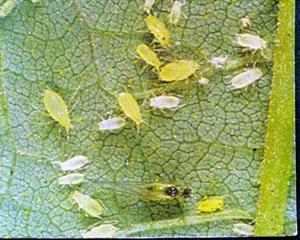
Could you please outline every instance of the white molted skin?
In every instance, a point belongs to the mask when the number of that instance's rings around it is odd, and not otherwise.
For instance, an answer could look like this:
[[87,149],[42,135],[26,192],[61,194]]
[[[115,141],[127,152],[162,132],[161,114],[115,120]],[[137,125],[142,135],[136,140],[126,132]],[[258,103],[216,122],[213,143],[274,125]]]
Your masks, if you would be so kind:
[[243,235],[248,236],[253,235],[254,227],[248,224],[242,223],[236,223],[235,225],[234,223],[233,231],[241,235]]
[[72,173],[61,177],[60,176],[58,180],[59,184],[64,185],[70,185],[82,183],[84,179],[84,174],[76,173]]
[[220,57],[216,57],[212,58],[210,62],[217,68],[223,68],[224,65],[227,59],[227,56],[218,56]]
[[88,163],[88,158],[85,156],[74,156],[73,158],[66,160],[68,161],[62,162],[55,162],[55,164],[58,164],[61,168],[62,171],[71,171],[76,170],[84,166]]
[[173,4],[173,6],[170,13],[169,18],[170,23],[175,24],[177,23],[180,17],[181,13],[181,9],[183,5],[183,3],[179,0],[175,0]]
[[104,120],[99,123],[99,130],[113,130],[118,129],[123,127],[126,123],[125,119],[124,119],[120,117],[115,117],[117,118],[112,118],[105,120]]
[[260,79],[263,74],[261,70],[258,68],[250,68],[248,69],[234,77],[230,82],[229,88],[232,89],[238,89],[243,88],[247,86]]
[[97,226],[88,231],[84,232],[82,235],[83,238],[110,238],[114,237],[114,235],[119,229],[113,225],[111,224],[102,224],[104,225]]
[[237,44],[241,45],[240,46],[255,50],[264,49],[268,46],[267,45],[266,41],[259,36],[245,33],[246,34],[236,34],[236,38]]
[[180,100],[179,98],[172,96],[159,96],[150,99],[150,106],[154,108],[161,109],[175,109],[179,106]]

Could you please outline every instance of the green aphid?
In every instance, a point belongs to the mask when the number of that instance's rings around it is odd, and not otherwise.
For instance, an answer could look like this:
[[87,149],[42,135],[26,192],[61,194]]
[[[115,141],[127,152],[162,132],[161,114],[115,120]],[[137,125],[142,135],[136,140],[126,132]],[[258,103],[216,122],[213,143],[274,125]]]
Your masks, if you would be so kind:
[[208,213],[217,212],[215,211],[221,210],[223,209],[224,203],[224,197],[204,197],[201,201],[197,203],[197,206],[196,206],[199,212]]
[[171,34],[162,21],[156,17],[152,15],[149,15],[145,20],[148,30],[152,33],[157,41],[163,46],[168,46],[170,43]]
[[152,66],[158,71],[159,71],[160,62],[156,53],[150,48],[146,45],[144,44],[140,44],[136,49],[137,52],[142,59],[148,64]]

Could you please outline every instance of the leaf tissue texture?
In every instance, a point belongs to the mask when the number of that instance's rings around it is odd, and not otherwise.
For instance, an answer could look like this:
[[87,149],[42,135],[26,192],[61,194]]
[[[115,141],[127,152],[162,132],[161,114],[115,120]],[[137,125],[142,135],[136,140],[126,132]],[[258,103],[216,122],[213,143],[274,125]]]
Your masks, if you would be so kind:
[[[154,38],[146,29],[142,0],[81,0],[33,1],[15,1],[15,6],[0,21],[0,237],[80,237],[83,232],[97,222],[115,221],[119,229],[131,229],[140,224],[160,222],[171,223],[163,228],[140,227],[141,231],[130,230],[128,237],[191,236],[238,236],[232,230],[234,223],[247,214],[245,221],[256,213],[260,174],[263,158],[272,76],[272,58],[256,63],[264,74],[262,78],[247,88],[233,91],[228,89],[228,82],[246,67],[253,66],[253,61],[249,61],[242,56],[253,56],[245,52],[235,43],[235,34],[244,32],[239,19],[249,15],[251,21],[251,33],[261,36],[268,44],[267,51],[273,53],[277,26],[278,4],[276,0],[189,0],[182,8],[182,15],[176,26],[168,24],[168,15],[171,9],[172,1],[156,1],[153,11],[166,25],[172,34],[172,44],[159,53],[171,59],[185,59],[198,61],[204,70],[212,58],[223,56],[237,61],[239,68],[232,70],[211,68],[208,85],[198,85],[198,79],[171,84],[165,84],[157,82],[157,74],[149,68],[143,69],[145,63],[137,57],[135,50],[140,43],[150,44]],[[99,132],[97,126],[102,117],[108,120],[111,110],[115,116],[123,115],[117,101],[118,94],[125,91],[130,92],[138,101],[145,122],[138,135],[134,123],[129,118],[125,127],[117,131]],[[156,181],[186,186],[192,189],[191,197],[181,201],[152,201],[136,190],[141,185]],[[43,93],[48,87],[57,93],[66,101],[74,128],[67,132],[46,113],[43,103]],[[54,162],[67,160],[76,155],[88,156],[89,164],[79,171],[85,174],[85,181],[78,185],[66,186],[59,185],[57,179],[64,174]],[[105,209],[101,220],[86,215],[72,200],[71,195],[76,190],[102,202]],[[152,94],[158,95],[166,94],[180,95],[184,105],[176,111],[162,111],[149,109],[147,100]],[[205,196],[223,196],[225,200],[223,211],[210,217],[188,217],[197,214],[195,205]],[[295,200],[291,194],[287,216],[293,215]],[[178,220],[185,217],[189,219],[201,219],[198,224],[187,222],[183,224]],[[110,182],[115,189],[105,187]]]

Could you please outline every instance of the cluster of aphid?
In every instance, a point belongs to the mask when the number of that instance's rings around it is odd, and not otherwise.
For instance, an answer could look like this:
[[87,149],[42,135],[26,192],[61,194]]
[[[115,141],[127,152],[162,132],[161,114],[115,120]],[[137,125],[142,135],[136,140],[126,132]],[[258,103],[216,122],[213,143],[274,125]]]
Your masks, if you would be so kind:
[[[139,44],[136,49],[139,56],[149,65],[153,67],[157,74],[159,81],[166,82],[171,82],[185,80],[192,76],[199,68],[199,62],[192,60],[177,60],[163,64],[154,50],[144,44]],[[182,188],[172,184],[167,184],[154,182],[143,186],[140,193],[150,200],[155,201],[179,199],[190,197],[191,189],[187,188]],[[67,106],[59,94],[50,89],[46,89],[44,96],[44,103],[47,110],[51,117],[58,122],[68,131],[73,128]],[[162,46],[166,46],[170,45],[171,34],[162,21],[150,13],[155,0],[145,0],[144,10],[149,14],[145,20],[148,29],[158,43]],[[134,121],[138,129],[140,125],[144,123],[138,103],[132,94],[124,92],[118,95],[117,99],[121,109],[126,116]],[[90,216],[100,218],[104,208],[102,203],[76,190],[72,195],[73,200]],[[259,68],[255,67],[255,62],[254,66],[245,70],[232,78],[229,84],[229,89],[238,89],[246,87],[261,78],[263,74]],[[247,50],[251,50],[255,52],[264,50],[267,46],[266,41],[259,36],[247,33],[236,34],[236,43],[240,46]],[[157,109],[166,109],[175,110],[179,108],[181,100],[176,96],[161,95],[150,99],[150,106]],[[197,208],[200,213],[210,213],[218,210],[222,210],[224,203],[224,197],[205,197],[197,204]],[[56,162],[60,167],[63,172],[70,172],[84,167],[88,162],[88,158],[84,156],[76,156],[64,162]],[[126,120],[122,117],[115,117],[104,120],[99,123],[99,131],[120,129],[126,124]],[[90,236],[97,237],[101,232],[102,236],[106,233],[108,238],[119,229],[110,224],[104,224],[93,228],[82,236]],[[59,184],[66,185],[81,184],[84,180],[84,174],[80,173],[69,173],[58,179]],[[174,1],[172,10],[169,17],[170,23],[175,24],[178,22],[181,12],[181,8],[183,4],[181,1]],[[210,62],[217,68],[222,68],[227,61],[227,57],[214,57]],[[248,27],[251,23],[249,17],[245,17],[241,21],[244,28]],[[252,227],[241,225],[235,225],[235,229],[243,229]],[[203,77],[199,81],[200,84],[207,84],[209,80]]]

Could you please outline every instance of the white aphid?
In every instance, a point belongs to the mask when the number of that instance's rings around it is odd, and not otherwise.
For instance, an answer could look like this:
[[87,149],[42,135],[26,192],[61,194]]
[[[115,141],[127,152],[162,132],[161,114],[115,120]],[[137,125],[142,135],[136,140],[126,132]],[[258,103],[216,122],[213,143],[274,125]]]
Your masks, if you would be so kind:
[[78,191],[75,191],[72,196],[72,198],[79,206],[82,209],[88,214],[94,217],[100,217],[100,214],[101,216],[103,212],[103,208],[101,204],[96,200],[87,195],[82,193]]
[[202,77],[201,78],[198,82],[200,85],[207,85],[209,83],[209,79]]
[[146,11],[149,15],[151,12],[151,10],[155,2],[155,0],[145,0],[144,7],[144,11]]
[[119,230],[118,228],[111,224],[103,224],[98,226],[97,226],[88,231],[84,232],[82,235],[83,238],[113,238],[115,233]]
[[243,34],[236,34],[236,38],[237,44],[238,44],[242,47],[243,47],[255,50],[264,49],[268,46],[267,45],[266,41],[259,36],[258,35],[254,35],[245,33]]
[[70,185],[82,183],[84,179],[84,174],[76,173],[70,173],[72,174],[68,174],[58,178],[58,180],[59,184],[64,185]]
[[99,130],[103,131],[108,130],[113,130],[121,128],[126,124],[126,120],[124,118],[118,117],[114,117],[116,118],[110,118],[106,120],[101,121],[99,124]]
[[227,56],[218,56],[220,57],[216,57],[212,58],[210,62],[217,68],[223,68],[225,63],[227,59]]
[[235,225],[234,223],[233,231],[241,235],[243,235],[248,236],[253,235],[254,227],[248,224],[242,223],[236,223]]
[[261,70],[258,68],[251,68],[247,69],[243,72],[235,76],[230,82],[229,88],[232,89],[238,89],[243,88],[247,86],[260,79],[263,74]]
[[181,15],[181,9],[184,4],[183,2],[179,0],[175,0],[174,2],[173,0],[173,5],[169,15],[169,20],[171,24],[176,24],[178,21]]
[[62,162],[58,161],[59,162],[54,162],[54,164],[58,164],[61,168],[62,171],[71,171],[79,169],[86,165],[88,162],[88,158],[86,156],[82,156],[78,155],[71,158],[66,161]]
[[179,107],[180,101],[180,99],[176,97],[172,96],[168,96],[163,95],[156,97],[150,99],[150,106],[154,108],[161,109],[168,109],[175,110]]
[[250,27],[251,25],[251,21],[249,16],[246,16],[241,19],[241,23],[244,28]]

